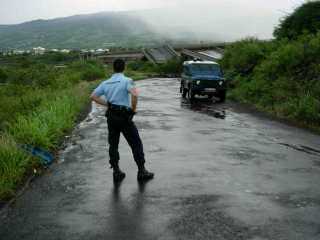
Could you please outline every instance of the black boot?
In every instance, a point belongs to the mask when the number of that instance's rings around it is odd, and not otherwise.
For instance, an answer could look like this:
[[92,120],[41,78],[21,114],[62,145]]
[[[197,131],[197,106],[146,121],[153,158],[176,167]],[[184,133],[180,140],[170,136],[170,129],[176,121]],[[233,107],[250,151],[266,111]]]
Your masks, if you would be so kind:
[[141,166],[139,166],[139,168],[137,176],[138,181],[145,181],[150,180],[154,178],[154,173],[147,171],[143,165]]
[[115,164],[111,166],[113,169],[113,178],[115,182],[120,182],[124,179],[126,175],[125,173],[120,170],[122,169],[120,169],[118,164]]

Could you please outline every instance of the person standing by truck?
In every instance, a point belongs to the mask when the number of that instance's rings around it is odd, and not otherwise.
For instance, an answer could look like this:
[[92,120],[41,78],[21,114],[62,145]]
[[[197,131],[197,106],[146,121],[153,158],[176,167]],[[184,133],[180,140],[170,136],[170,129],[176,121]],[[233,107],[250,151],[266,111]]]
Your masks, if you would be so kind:
[[[137,180],[142,181],[154,178],[154,174],[146,170],[145,165],[145,160],[142,142],[137,128],[133,121],[133,118],[137,110],[138,96],[138,92],[132,79],[127,77],[124,75],[125,63],[122,59],[116,59],[113,64],[114,73],[111,78],[103,82],[95,89],[91,95],[91,99],[95,102],[108,108],[106,114],[108,126],[108,135],[110,164],[113,169],[113,177],[115,181],[121,181],[126,177],[125,173],[121,171],[119,164],[120,156],[118,151],[118,147],[120,138],[120,133],[122,133],[132,150],[133,156],[138,168]],[[100,97],[104,95],[106,101]],[[130,95],[131,97],[131,104],[130,101]]]

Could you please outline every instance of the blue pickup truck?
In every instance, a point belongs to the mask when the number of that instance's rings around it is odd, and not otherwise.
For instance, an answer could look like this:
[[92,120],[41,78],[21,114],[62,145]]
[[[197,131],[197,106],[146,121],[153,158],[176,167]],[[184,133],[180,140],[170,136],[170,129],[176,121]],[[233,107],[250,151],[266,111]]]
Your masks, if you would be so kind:
[[187,61],[183,63],[183,71],[181,77],[181,83],[180,92],[184,98],[188,97],[191,101],[196,95],[206,95],[210,98],[217,97],[219,100],[219,102],[224,102],[226,98],[227,85],[225,80],[223,76],[223,73],[219,64],[215,62],[207,61],[201,61],[196,60],[192,61]]

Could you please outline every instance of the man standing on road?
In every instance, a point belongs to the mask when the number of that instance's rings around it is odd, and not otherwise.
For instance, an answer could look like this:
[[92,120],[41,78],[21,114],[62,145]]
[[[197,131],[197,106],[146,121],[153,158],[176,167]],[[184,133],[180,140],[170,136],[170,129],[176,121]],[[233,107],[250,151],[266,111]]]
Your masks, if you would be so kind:
[[[138,167],[138,172],[137,179],[140,181],[148,180],[153,178],[154,174],[146,170],[144,166],[145,162],[143,147],[138,131],[133,121],[133,117],[136,113],[138,98],[137,90],[132,79],[128,78],[124,75],[125,63],[122,59],[116,59],[113,65],[114,73],[111,78],[101,83],[94,91],[91,96],[92,100],[101,105],[108,107],[106,115],[107,119],[109,135],[108,136],[109,148],[110,164],[113,169],[113,177],[115,181],[122,181],[126,176],[124,172],[122,172],[119,166],[119,160],[120,158],[118,150],[120,135],[121,132],[130,146],[136,163]],[[106,101],[101,98],[101,95],[105,97]],[[131,97],[131,104],[130,101],[130,95]]]

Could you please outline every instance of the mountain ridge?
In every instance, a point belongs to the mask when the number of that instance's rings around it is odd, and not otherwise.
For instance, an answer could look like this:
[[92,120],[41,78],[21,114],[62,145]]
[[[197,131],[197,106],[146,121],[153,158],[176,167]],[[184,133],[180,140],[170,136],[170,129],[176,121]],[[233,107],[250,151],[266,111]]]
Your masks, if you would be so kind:
[[[169,42],[176,44],[224,42],[230,42],[249,37],[253,37],[263,39],[271,39],[274,27],[279,24],[282,14],[271,9],[264,9],[261,11],[260,6],[249,7],[245,5],[234,6],[224,2],[217,2],[214,8],[208,6],[199,4],[187,5],[183,8],[174,8],[141,10],[131,11],[108,11],[48,19],[39,19],[18,24],[8,25],[0,25],[0,49],[29,49],[37,46],[41,46],[47,48],[62,48],[77,49],[123,47],[147,47],[159,45]],[[242,7],[243,11],[239,11]]]
[[156,40],[156,34],[152,32],[151,27],[138,16],[136,16],[129,12],[98,12],[100,13],[73,15],[73,16],[50,19],[39,19],[12,25],[0,25],[0,48],[31,48],[37,46],[42,46],[48,48],[88,48],[107,47],[113,44],[120,46],[135,47],[141,44],[150,44]]

